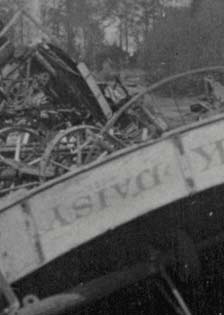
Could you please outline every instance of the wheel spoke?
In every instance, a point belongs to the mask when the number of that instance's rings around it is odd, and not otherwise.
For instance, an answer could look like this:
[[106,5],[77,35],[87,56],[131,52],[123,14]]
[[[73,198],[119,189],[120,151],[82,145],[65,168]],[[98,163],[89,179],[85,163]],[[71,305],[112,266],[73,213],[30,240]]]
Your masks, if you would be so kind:
[[76,137],[77,149],[77,159],[76,163],[77,161],[77,166],[81,166],[82,164],[82,150],[80,140],[80,134],[78,133]]
[[58,162],[54,160],[51,160],[51,164],[52,164],[65,170],[68,171],[70,170],[70,168],[61,163]]

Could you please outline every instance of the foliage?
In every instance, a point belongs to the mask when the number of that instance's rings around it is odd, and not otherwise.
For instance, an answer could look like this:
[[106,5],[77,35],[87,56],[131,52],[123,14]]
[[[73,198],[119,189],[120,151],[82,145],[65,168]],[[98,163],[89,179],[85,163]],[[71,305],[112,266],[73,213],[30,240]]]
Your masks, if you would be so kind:
[[[41,23],[47,28],[49,32],[56,36],[65,50],[75,59],[83,59],[95,68],[100,67],[104,58],[113,59],[114,63],[119,66],[129,59],[127,53],[135,53],[131,61],[140,64],[144,69],[148,69],[151,79],[157,79],[165,75],[209,64],[216,64],[223,61],[224,39],[223,35],[224,23],[224,0],[194,0],[191,9],[171,9],[166,7],[166,0],[66,0],[0,0],[0,18],[6,23],[16,11],[15,3],[27,4],[27,9],[31,3],[39,3],[41,14]],[[12,39],[23,42],[25,32],[28,27],[21,19],[10,35]],[[105,40],[105,29],[112,26],[117,26],[117,42],[109,45]]]
[[224,40],[223,36],[224,22],[224,4],[222,0],[205,0],[201,9],[196,15],[192,15],[190,10],[168,10],[166,16],[159,19],[155,24],[147,39],[147,59],[140,58],[142,65],[147,66],[149,72],[159,78],[171,74],[184,71],[193,68],[223,63],[223,57]]
[[104,45],[101,50],[96,56],[96,62],[97,70],[101,70],[104,61],[109,59],[115,67],[117,69],[121,69],[122,67],[125,63],[128,60],[129,56],[127,52],[123,50],[119,47],[117,45],[113,44],[114,45]]

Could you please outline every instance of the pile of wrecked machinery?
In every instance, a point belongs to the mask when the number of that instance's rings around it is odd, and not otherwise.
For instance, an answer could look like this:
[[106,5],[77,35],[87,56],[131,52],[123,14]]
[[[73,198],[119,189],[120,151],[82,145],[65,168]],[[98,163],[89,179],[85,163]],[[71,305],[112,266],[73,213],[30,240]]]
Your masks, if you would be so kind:
[[0,129],[0,192],[1,196],[22,188],[32,188],[47,180],[54,178],[68,171],[102,158],[112,152],[149,138],[158,136],[162,132],[167,130],[167,125],[160,119],[151,113],[145,105],[136,103],[129,109],[120,115],[115,124],[113,124],[114,117],[124,105],[133,99],[117,77],[112,85],[102,82],[98,84],[84,63],[77,64],[55,45],[43,42],[31,47],[27,47],[9,56],[3,49],[3,63],[1,68],[0,109],[1,116]]
[[[77,64],[58,47],[49,43],[43,42],[34,46],[24,48],[15,54],[9,54],[7,44],[5,49],[1,49],[2,59],[1,73],[0,106],[1,119],[0,134],[0,193],[2,197],[12,191],[24,188],[32,188],[47,180],[52,179],[76,168],[101,159],[115,151],[146,140],[156,138],[169,129],[168,125],[161,115],[156,113],[151,103],[150,92],[165,84],[178,79],[178,75],[161,81],[137,95],[131,95],[117,77],[111,85],[102,81],[98,84],[84,63]],[[193,106],[192,111],[209,111],[204,102]],[[201,68],[196,74],[205,71]],[[190,71],[189,74],[195,73]]]
[[[65,314],[69,310],[78,311],[96,301],[108,312],[107,301],[111,310],[118,305],[118,314],[121,306],[117,301],[104,298],[119,290],[134,286],[130,301],[122,304],[133,313],[133,306],[142,310],[141,300],[136,293],[142,285],[146,301],[146,314],[150,308],[152,314],[168,313],[191,315],[188,305],[197,310],[196,314],[212,314],[223,306],[222,288],[219,302],[215,284],[223,282],[223,267],[218,265],[223,261],[223,204],[223,117],[224,89],[223,84],[224,66],[200,68],[162,79],[137,93],[133,93],[116,77],[113,82],[97,82],[84,63],[77,63],[69,57],[56,45],[44,41],[13,53],[7,41],[0,48],[0,180],[1,214],[0,227],[1,235],[0,258],[0,310],[5,314],[33,315],[46,314],[50,315]],[[181,82],[185,84],[191,82],[191,90],[187,98],[175,96],[175,88]],[[172,277],[183,290],[184,300],[173,282]],[[211,258],[217,256],[216,269]],[[2,198],[12,192],[18,192],[7,198]],[[174,121],[175,115],[179,117],[179,122]],[[209,313],[209,305],[214,311]],[[166,303],[161,303],[163,297]],[[210,119],[200,122],[204,118]]]
[[[56,45],[44,41],[35,45],[12,52],[10,44],[7,40],[0,48],[0,67],[1,71],[0,86],[0,197],[4,196],[13,191],[35,187],[46,181],[94,161],[101,160],[110,153],[147,140],[159,137],[171,128],[162,114],[158,112],[152,98],[153,92],[187,76],[200,75],[210,71],[223,72],[223,67],[213,67],[190,71],[186,73],[172,76],[154,84],[139,93],[133,94],[124,86],[117,76],[112,83],[97,82],[84,63],[77,63],[73,60]],[[192,105],[191,111],[198,116],[217,111],[211,100],[202,99]],[[218,94],[222,95],[222,89],[208,77],[206,83],[208,88],[215,86]]]

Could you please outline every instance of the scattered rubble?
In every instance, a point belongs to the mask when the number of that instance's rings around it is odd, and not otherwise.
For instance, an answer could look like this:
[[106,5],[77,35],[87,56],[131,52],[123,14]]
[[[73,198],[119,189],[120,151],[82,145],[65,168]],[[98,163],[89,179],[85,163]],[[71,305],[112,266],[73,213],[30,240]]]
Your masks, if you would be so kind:
[[[115,126],[106,132],[102,130],[107,123],[112,117],[131,97],[126,89],[117,77],[113,82],[103,82],[97,83],[84,63],[78,64],[67,56],[63,51],[53,44],[43,42],[31,47],[27,47],[14,52],[13,56],[8,56],[1,70],[0,89],[0,111],[1,115],[0,130],[0,194],[4,195],[9,192],[22,188],[34,187],[47,179],[51,179],[73,169],[102,158],[116,150],[137,142],[148,139],[149,134],[155,136],[156,132],[153,126],[156,120],[149,110],[138,105],[121,115]],[[158,125],[159,132],[163,127]]]
[[[167,108],[161,109],[157,101],[156,91],[173,81],[185,76],[185,74],[172,76],[141,90],[137,94],[132,83],[125,86],[117,76],[112,80],[98,83],[84,63],[78,63],[73,60],[56,45],[44,40],[32,46],[15,48],[5,39],[0,47],[0,112],[1,116],[0,127],[0,197],[21,189],[33,188],[47,180],[52,179],[67,172],[97,160],[99,161],[109,154],[137,143],[158,137],[168,130],[172,128],[164,117],[167,113]],[[201,99],[197,102],[187,106],[187,110],[193,119],[197,120],[212,113],[222,111],[223,86],[208,76],[206,80],[207,88],[216,93],[212,98]],[[183,122],[181,110],[177,100],[173,97],[173,106],[181,118],[178,124],[182,126]],[[170,99],[165,98],[164,104],[166,108]],[[197,69],[186,74],[198,73]],[[200,69],[200,73],[206,72],[206,69]],[[218,66],[209,70],[219,70]]]

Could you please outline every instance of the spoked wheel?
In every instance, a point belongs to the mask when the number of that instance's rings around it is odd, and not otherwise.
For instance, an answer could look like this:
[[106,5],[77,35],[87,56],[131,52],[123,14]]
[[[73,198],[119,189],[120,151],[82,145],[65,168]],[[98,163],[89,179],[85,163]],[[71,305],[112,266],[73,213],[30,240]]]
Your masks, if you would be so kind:
[[106,156],[108,153],[112,153],[118,146],[122,147],[122,143],[106,133],[102,135],[99,128],[87,125],[82,125],[73,127],[57,134],[55,138],[48,145],[42,157],[40,165],[40,169],[42,180],[46,180],[50,176],[53,178],[61,175],[67,172],[88,164],[94,161],[99,160]]
[[24,127],[18,126],[10,127],[4,128],[0,130],[0,195],[4,195],[10,192],[18,189],[24,187],[33,187],[38,184],[39,180],[39,167],[40,157],[44,150],[43,137],[39,133],[32,129]]

